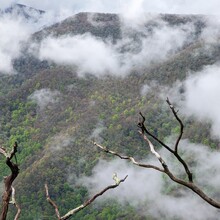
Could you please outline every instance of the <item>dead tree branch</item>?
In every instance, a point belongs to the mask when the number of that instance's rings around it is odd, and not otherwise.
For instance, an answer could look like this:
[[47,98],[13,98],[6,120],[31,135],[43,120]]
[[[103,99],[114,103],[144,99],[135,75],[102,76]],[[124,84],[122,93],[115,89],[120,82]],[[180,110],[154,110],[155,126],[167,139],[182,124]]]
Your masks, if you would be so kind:
[[45,184],[45,188],[47,200],[53,207],[55,210],[56,215],[58,220],[66,220],[68,219],[75,214],[89,205],[97,198],[102,195],[107,191],[111,189],[113,189],[117,187],[123,182],[125,181],[128,176],[124,176],[126,177],[122,179],[118,182],[112,185],[110,185],[105,188],[101,191],[96,194],[91,198],[89,199],[85,202],[79,206],[73,209],[68,212],[63,216],[61,218],[58,207],[55,202],[51,199],[49,195],[48,188],[47,184]]
[[[220,209],[220,202],[214,200],[208,196],[197,186],[192,182],[188,182],[177,177],[171,172],[165,162],[158,153],[154,150],[153,150],[153,154],[157,157],[163,167],[163,168],[156,167],[152,165],[147,165],[143,164],[139,165],[140,164],[135,161],[134,163],[132,159],[131,158],[133,157],[121,156],[120,154],[110,150],[106,150],[106,148],[96,143],[94,143],[95,145],[105,152],[115,155],[122,159],[126,159],[129,160],[136,165],[137,165],[144,168],[152,168],[156,170],[164,173],[169,176],[169,178],[175,182],[188,188],[195,192],[198,195],[204,200],[211,205],[219,209]],[[152,147],[155,149],[154,146],[149,146]],[[152,144],[151,141],[150,143]]]
[[50,197],[48,189],[48,185],[46,183],[45,186],[46,198],[47,200],[55,210],[56,215],[59,220],[61,219],[60,216],[59,209],[58,211],[58,206],[56,204]]
[[[15,157],[16,152],[17,154],[17,142],[15,142],[15,143],[10,153],[9,153],[2,147],[0,147],[0,153],[4,155],[6,158],[6,163],[9,168],[10,168],[11,172],[12,173],[8,176],[4,178],[5,191],[4,191],[2,199],[2,207],[0,216],[0,220],[6,220],[7,215],[8,211],[8,208],[10,201],[12,193],[12,184],[14,180],[15,180],[19,173],[19,169],[17,164],[16,164],[11,161],[13,157]],[[19,217],[20,213],[18,216]]]
[[180,126],[180,132],[175,144],[175,152],[178,153],[178,149],[179,143],[181,139],[183,134],[184,126],[180,118],[179,118],[177,113],[179,112],[177,111],[176,111],[174,107],[170,102],[168,98],[167,97],[166,101],[168,104],[173,114],[178,122]]
[[[173,181],[188,188],[194,192],[204,200],[212,206],[217,208],[220,209],[220,202],[214,200],[207,195],[196,185],[193,182],[192,174],[189,169],[186,163],[181,157],[178,152],[178,146],[183,134],[183,131],[184,127],[182,122],[180,118],[178,117],[177,112],[173,106],[167,98],[167,102],[171,110],[174,115],[180,126],[180,132],[177,138],[174,148],[174,150],[170,147],[166,145],[163,141],[160,140],[150,132],[149,131],[144,125],[145,119],[145,118],[140,111],[140,113],[141,119],[138,124],[138,126],[140,129],[139,133],[140,133],[149,146],[150,150],[156,157],[158,159],[162,166],[162,168],[153,166],[154,165],[149,165],[141,164],[135,161],[133,157],[127,156],[123,156],[116,152],[110,150],[105,147],[101,146],[100,144],[94,143],[94,145],[98,147],[103,151],[107,153],[109,153],[118,157],[122,159],[129,160],[134,164],[141,167],[148,168],[152,168],[156,170],[164,173]],[[188,178],[188,181],[179,178],[174,175],[170,170],[167,165],[165,161],[157,151],[156,151],[154,146],[147,136],[148,135],[151,137],[158,143],[164,147],[176,157],[178,161],[182,164],[184,168]]]
[[148,144],[152,153],[153,154],[154,154],[159,161],[163,167],[164,168],[164,172],[165,172],[167,168],[167,164],[165,162],[162,158],[160,154],[157,152],[156,151],[154,146],[150,140],[149,140],[145,134],[140,131],[139,132],[143,137],[144,139]]
[[163,169],[153,165],[145,164],[137,162],[133,157],[129,156],[123,156],[115,152],[110,150],[105,147],[101,146],[101,145],[96,143],[95,141],[94,144],[94,145],[98,147],[102,150],[107,153],[109,153],[116,156],[120,158],[120,159],[129,160],[135,165],[146,168],[151,168],[157,170],[161,172],[165,172],[164,171]]
[[179,154],[178,151],[178,146],[180,141],[182,137],[183,131],[183,124],[179,117],[178,117],[177,113],[174,108],[171,104],[168,98],[167,97],[167,102],[175,117],[179,123],[180,125],[180,133],[176,141],[176,143],[174,149],[174,150],[167,145],[162,141],[160,140],[149,131],[146,127],[144,123],[145,122],[145,118],[141,112],[140,113],[140,117],[141,115],[142,119],[143,120],[139,121],[138,126],[141,130],[142,133],[145,133],[152,137],[155,140],[161,145],[164,147],[174,155],[177,159],[183,166],[187,175],[189,182],[193,182],[193,175],[190,171],[187,164],[182,158]]
[[21,211],[20,207],[16,201],[15,196],[15,189],[12,185],[12,190],[11,201],[9,203],[14,205],[16,207],[17,211],[16,215],[15,216],[14,220],[18,220],[20,216]]

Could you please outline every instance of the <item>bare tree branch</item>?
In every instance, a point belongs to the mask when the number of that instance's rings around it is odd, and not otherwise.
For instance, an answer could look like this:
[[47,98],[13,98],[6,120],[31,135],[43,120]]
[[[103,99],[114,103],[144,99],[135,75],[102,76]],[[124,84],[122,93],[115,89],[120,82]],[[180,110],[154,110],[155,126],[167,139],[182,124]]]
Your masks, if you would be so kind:
[[175,110],[174,106],[170,103],[169,98],[167,98],[166,102],[167,102],[173,114],[178,122],[180,126],[180,130],[179,135],[176,141],[175,146],[175,152],[178,153],[178,146],[183,134],[184,126],[181,119],[179,118],[177,113],[179,112]]
[[16,207],[17,211],[16,215],[14,219],[14,220],[18,220],[20,216],[21,211],[20,207],[16,201],[15,196],[15,189],[12,185],[12,190],[11,201],[9,203],[14,205]]
[[155,148],[151,141],[148,139],[146,135],[144,135],[144,133],[140,131],[139,132],[143,137],[144,139],[148,144],[152,153],[153,153],[160,162],[161,164],[164,168],[165,171],[167,169],[167,165],[163,159],[162,159],[161,155],[157,152],[156,153]]
[[15,155],[17,151],[17,142],[15,142],[15,143],[10,153],[9,153],[2,147],[0,147],[0,153],[4,155],[6,158],[6,163],[9,168],[10,168],[11,172],[12,173],[8,176],[4,178],[5,190],[3,194],[1,214],[0,215],[0,220],[6,220],[7,215],[8,211],[8,208],[12,192],[12,184],[18,175],[19,171],[18,165],[13,163],[11,160]]
[[128,176],[125,176],[123,179],[119,180],[119,182],[112,185],[108,186],[98,193],[96,194],[90,199],[85,202],[79,206],[71,210],[64,215],[65,216],[60,217],[60,213],[59,212],[58,207],[53,200],[52,201],[49,195],[48,188],[47,184],[45,184],[45,187],[47,200],[53,207],[55,209],[56,215],[58,219],[59,220],[66,220],[70,218],[71,216],[75,214],[89,205],[97,198],[102,195],[107,191],[111,189],[113,189],[119,186],[120,184],[121,183],[125,181]]
[[173,151],[170,147],[160,140],[147,129],[144,124],[145,120],[145,118],[141,112],[139,113],[142,119],[143,120],[139,121],[137,126],[142,129],[140,130],[143,132],[144,132],[150,136],[164,147],[169,151],[172,153],[174,153],[174,149]]
[[[176,143],[177,146],[175,146],[176,150],[171,149],[171,148],[162,141],[160,140],[150,132],[149,132],[144,124],[145,120],[145,118],[141,112],[140,111],[141,118],[142,116],[142,121],[139,121],[138,126],[141,130],[142,134],[144,132],[150,136],[160,144],[173,154],[179,161],[183,166],[188,177],[189,182],[193,182],[193,176],[189,169],[187,164],[186,163],[178,153],[178,146],[181,136],[182,138],[182,132],[179,136]],[[169,99],[168,101],[170,108],[174,111],[176,116],[181,123],[182,123],[180,119],[178,118],[177,114],[174,109],[170,102],[169,103]]]
[[[194,192],[204,200],[212,206],[217,208],[220,209],[220,202],[213,199],[204,193],[198,186],[193,183],[192,174],[189,169],[186,163],[180,156],[178,153],[178,146],[183,134],[183,129],[184,127],[182,122],[180,118],[178,117],[177,112],[173,106],[170,102],[167,98],[167,102],[175,117],[178,122],[179,122],[180,126],[180,132],[175,144],[174,150],[168,146],[162,141],[160,140],[147,130],[144,124],[145,120],[145,118],[140,111],[141,119],[138,124],[138,126],[141,130],[139,132],[142,136],[143,138],[148,144],[150,148],[150,151],[154,154],[161,164],[163,168],[158,167],[151,165],[149,165],[141,164],[135,161],[133,157],[123,156],[116,152],[110,150],[94,142],[94,146],[95,145],[105,152],[116,156],[122,159],[129,160],[135,165],[146,168],[152,168],[156,170],[164,173],[173,181],[188,188]],[[147,136],[146,137],[145,133],[150,136],[160,144],[164,147],[176,157],[180,163],[184,166],[186,173],[188,177],[188,181],[183,180],[175,176],[169,169],[167,165],[164,160],[158,152],[156,151],[154,146]]]
[[109,150],[105,147],[101,146],[101,145],[96,143],[95,141],[94,144],[94,145],[98,147],[102,150],[106,152],[107,153],[109,153],[116,156],[120,158],[120,159],[129,160],[135,165],[146,168],[151,168],[157,170],[161,172],[165,172],[164,171],[163,169],[153,165],[150,165],[137,162],[133,157],[127,156],[123,156],[116,152]]
[[59,209],[58,211],[58,206],[56,204],[50,197],[48,189],[48,185],[46,184],[45,185],[46,198],[47,200],[51,205],[51,207],[52,205],[55,210],[56,215],[58,219],[62,219],[60,217]]
[[[141,165],[141,167],[146,168],[152,168],[156,170],[164,173],[168,175],[170,179],[177,183],[186,187],[190,189],[196,193],[198,195],[205,201],[211,205],[219,209],[220,209],[220,202],[216,201],[208,196],[197,186],[192,182],[188,182],[176,177],[169,169],[165,162],[164,161],[158,153],[155,154],[155,150],[154,150],[153,151],[155,156],[158,158],[162,165],[164,169],[150,165]],[[126,159],[131,160],[134,164],[139,166],[137,162],[134,163],[130,158],[132,157],[126,157],[122,156],[114,151],[108,150],[100,145],[96,143],[93,143],[97,146],[102,150],[105,152],[115,155],[122,159]],[[153,147],[155,146],[151,146],[153,149],[155,148]]]

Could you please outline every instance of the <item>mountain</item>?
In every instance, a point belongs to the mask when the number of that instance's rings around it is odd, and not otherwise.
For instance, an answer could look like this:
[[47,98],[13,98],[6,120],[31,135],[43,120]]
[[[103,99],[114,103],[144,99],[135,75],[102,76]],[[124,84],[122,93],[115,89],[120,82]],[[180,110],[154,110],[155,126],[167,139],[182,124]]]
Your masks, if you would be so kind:
[[[0,124],[1,144],[7,147],[12,145],[16,139],[19,144],[18,158],[20,166],[20,173],[16,181],[17,199],[22,208],[21,220],[40,219],[53,219],[54,211],[46,202],[43,184],[47,182],[53,197],[63,213],[80,204],[88,197],[88,190],[77,181],[83,176],[91,176],[93,168],[101,158],[108,160],[108,156],[97,150],[92,143],[93,139],[100,141],[103,145],[127,155],[134,155],[141,160],[149,156],[146,146],[137,132],[137,120],[140,111],[145,115],[147,123],[152,132],[160,138],[165,139],[178,132],[178,126],[165,103],[161,98],[159,91],[166,87],[171,87],[177,81],[184,81],[190,72],[196,72],[219,61],[220,48],[218,41],[207,46],[202,39],[202,34],[207,25],[206,16],[186,15],[169,15],[165,14],[150,16],[143,25],[126,23],[119,15],[98,13],[79,13],[60,22],[33,34],[30,40],[23,47],[22,55],[14,61],[14,68],[18,74],[10,75],[0,75]],[[122,61],[119,71],[129,65],[128,71],[122,75],[118,75],[112,72],[111,65],[104,75],[97,75],[87,69],[81,76],[78,62],[74,65],[38,56],[39,50],[44,49],[47,45],[42,43],[49,39],[61,41],[61,45],[69,36],[75,39],[81,35],[84,39],[90,39],[106,47],[110,44],[112,49]],[[72,219],[159,219],[144,212],[146,203],[139,206],[139,212],[130,201],[124,206],[111,199],[76,214]],[[201,122],[193,118],[183,116],[186,127],[184,137],[194,142],[206,143],[217,150],[219,142],[211,136],[209,123]],[[34,18],[28,12],[33,10],[39,16],[45,12],[20,5],[15,5],[4,13],[21,14],[27,19]],[[146,49],[145,44],[148,43],[160,45],[159,52],[152,55],[155,50],[151,50],[150,56],[145,54]],[[9,171],[5,169],[5,161],[1,160],[0,170],[3,176]],[[29,50],[33,42],[38,46],[34,54]],[[185,38],[175,41],[177,37],[183,34]],[[10,212],[9,220],[13,218],[14,211]],[[148,92],[145,91],[147,85],[152,85]],[[168,38],[162,33],[172,33]],[[93,51],[92,56],[96,56],[99,51]],[[169,196],[176,193],[171,188]],[[104,67],[104,61],[98,65]],[[68,43],[68,48],[74,47]]]
[[46,11],[36,9],[22,4],[12,4],[11,6],[3,10],[1,10],[1,14],[3,15],[8,14],[6,15],[11,15],[15,17],[21,17],[28,20],[32,20],[33,22],[37,22],[45,12]]

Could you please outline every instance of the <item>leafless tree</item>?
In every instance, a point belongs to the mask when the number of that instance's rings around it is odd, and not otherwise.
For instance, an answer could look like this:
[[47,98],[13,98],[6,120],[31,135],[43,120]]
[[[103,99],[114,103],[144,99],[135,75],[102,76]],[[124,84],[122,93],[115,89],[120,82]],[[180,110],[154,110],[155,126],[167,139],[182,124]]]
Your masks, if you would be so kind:
[[[145,168],[149,168],[154,169],[160,172],[164,173],[173,181],[190,189],[211,205],[219,209],[220,209],[220,202],[214,200],[204,193],[202,189],[196,185],[193,181],[193,175],[188,166],[186,162],[181,156],[178,151],[179,145],[181,139],[183,134],[184,126],[181,119],[180,119],[178,115],[178,111],[176,111],[174,107],[171,103],[167,97],[167,103],[173,114],[175,118],[178,122],[180,127],[180,131],[176,141],[174,147],[170,147],[161,140],[157,138],[154,134],[149,131],[145,125],[145,118],[141,112],[140,113],[140,120],[138,123],[138,127],[140,128],[139,132],[142,137],[150,147],[150,151],[154,154],[159,161],[161,165],[161,167],[155,166],[156,165],[146,164],[140,163],[135,160],[134,157],[128,156],[122,156],[122,155],[94,142],[94,146],[95,145],[105,152],[116,156],[122,159],[129,160],[135,165]],[[175,176],[169,168],[165,161],[161,156],[155,149],[154,145],[152,143],[149,139],[148,136],[152,138],[159,144],[170,152],[179,162],[184,168],[187,179],[187,180],[179,178],[180,177]]]
[[[19,206],[16,202],[15,197],[15,190],[13,186],[12,188],[13,181],[15,180],[19,173],[19,169],[17,163],[16,154],[17,150],[17,142],[15,142],[15,143],[11,151],[12,152],[7,152],[5,148],[1,147],[0,148],[0,153],[5,156],[6,160],[6,165],[10,168],[11,172],[11,174],[5,177],[4,178],[4,185],[5,189],[2,198],[2,206],[0,216],[0,220],[6,220],[7,215],[8,211],[9,204],[13,204],[17,209],[17,213],[14,219],[15,220],[16,220],[19,218],[21,210]],[[16,162],[16,163],[12,162],[13,157],[15,158]]]
[[115,180],[115,184],[110,185],[105,188],[101,191],[96,194],[91,198],[79,206],[69,211],[64,215],[63,214],[62,218],[59,212],[58,206],[56,204],[50,197],[47,184],[45,184],[45,188],[47,200],[55,210],[56,215],[58,220],[66,220],[68,219],[75,214],[89,205],[97,198],[102,195],[107,191],[111,189],[113,189],[119,186],[120,184],[126,180],[127,176],[124,177],[126,178],[119,180],[115,174],[114,173],[113,179]]

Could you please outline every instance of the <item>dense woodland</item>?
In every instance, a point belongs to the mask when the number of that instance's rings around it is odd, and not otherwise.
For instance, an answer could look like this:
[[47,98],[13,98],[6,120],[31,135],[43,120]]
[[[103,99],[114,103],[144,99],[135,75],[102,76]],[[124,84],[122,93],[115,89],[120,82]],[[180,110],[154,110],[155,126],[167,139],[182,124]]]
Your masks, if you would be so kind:
[[[159,94],[160,86],[169,86],[177,80],[184,80],[190,70],[195,71],[201,70],[204,66],[212,64],[219,60],[219,45],[210,45],[211,50],[207,53],[202,41],[198,41],[199,35],[205,23],[201,17],[191,16],[178,16],[160,15],[164,20],[172,25],[177,25],[181,23],[194,22],[197,28],[194,39],[174,54],[168,60],[137,69],[133,69],[130,73],[123,77],[108,75],[97,77],[89,73],[82,77],[77,76],[77,67],[60,65],[33,57],[27,52],[28,44],[24,46],[22,56],[14,61],[14,68],[18,73],[14,75],[0,75],[0,136],[1,146],[10,149],[16,140],[19,146],[17,156],[20,172],[14,184],[17,192],[16,198],[22,209],[21,220],[40,219],[56,219],[53,208],[47,204],[44,188],[44,182],[48,183],[51,194],[60,208],[60,212],[64,213],[82,203],[89,197],[87,189],[83,186],[71,184],[67,181],[69,172],[74,173],[76,179],[84,175],[89,176],[100,158],[113,159],[100,152],[92,143],[93,139],[98,139],[103,145],[127,155],[134,155],[140,159],[144,159],[150,152],[146,149],[146,145],[136,130],[140,110],[145,115],[148,127],[152,133],[162,140],[179,132],[179,126],[166,104]],[[110,36],[114,42],[123,37],[119,19],[116,15],[108,14],[97,15],[97,19],[104,21],[106,26],[94,27],[87,20],[87,14],[83,13],[33,34],[31,40],[38,41],[52,33],[57,37],[67,33],[76,34],[90,33],[104,39]],[[129,203],[124,207],[112,199],[98,205],[93,205],[76,214],[72,219],[91,220],[104,219],[108,220],[121,219],[155,219],[150,216],[143,216]],[[212,139],[210,133],[210,124],[200,122],[190,117],[184,117],[180,108],[179,113],[185,125],[184,137],[195,143],[201,143],[209,146],[213,149],[219,150],[218,140]],[[31,96],[35,91],[43,89],[59,92],[55,99],[43,107],[38,105]],[[1,180],[9,171],[5,164],[5,159],[1,157],[0,166]],[[106,127],[98,137],[92,137],[92,133],[100,124]],[[155,84],[150,91],[144,94],[140,92],[144,85]],[[16,210],[11,207],[8,219],[13,219]],[[156,24],[152,23],[146,24],[146,28],[152,29]],[[138,33],[133,33],[134,41],[138,39]],[[195,50],[200,51],[197,56],[193,55]]]

